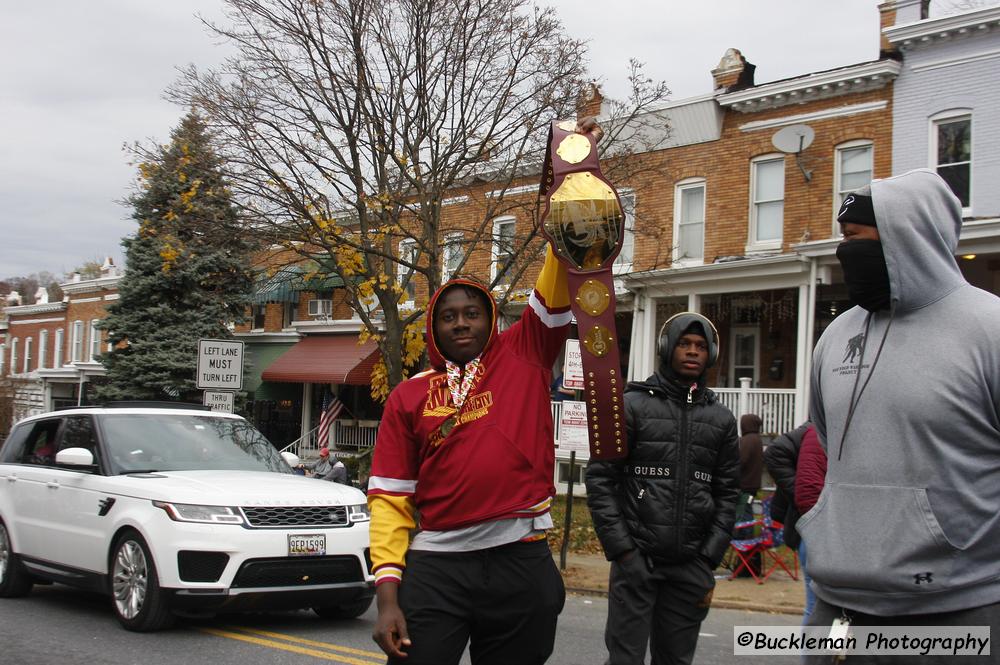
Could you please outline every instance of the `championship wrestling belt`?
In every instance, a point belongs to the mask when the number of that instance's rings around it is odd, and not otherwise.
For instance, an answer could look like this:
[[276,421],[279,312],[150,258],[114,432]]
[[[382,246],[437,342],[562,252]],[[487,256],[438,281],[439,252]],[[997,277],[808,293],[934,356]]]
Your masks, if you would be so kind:
[[615,317],[615,297],[612,266],[620,251],[624,232],[624,214],[616,191],[601,175],[595,139],[591,136],[575,132],[576,121],[555,121],[551,123],[540,191],[546,200],[541,219],[542,231],[551,244],[556,257],[567,266],[571,307],[577,322],[582,352],[591,457],[595,459],[615,459],[627,455],[624,414],[623,387],[625,378],[621,374]]

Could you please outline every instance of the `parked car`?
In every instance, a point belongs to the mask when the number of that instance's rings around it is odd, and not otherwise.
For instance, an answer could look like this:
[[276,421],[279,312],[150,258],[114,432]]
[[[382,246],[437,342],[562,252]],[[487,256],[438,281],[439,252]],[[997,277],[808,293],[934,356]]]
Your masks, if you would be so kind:
[[354,487],[298,476],[269,442],[243,417],[188,406],[108,406],[57,411],[28,418],[16,424],[0,451],[0,597],[24,596],[35,584],[62,583],[108,593],[119,622],[128,630],[152,631],[168,627],[176,613],[311,608],[322,617],[349,618],[368,610],[374,593],[369,554],[369,515],[364,494]]

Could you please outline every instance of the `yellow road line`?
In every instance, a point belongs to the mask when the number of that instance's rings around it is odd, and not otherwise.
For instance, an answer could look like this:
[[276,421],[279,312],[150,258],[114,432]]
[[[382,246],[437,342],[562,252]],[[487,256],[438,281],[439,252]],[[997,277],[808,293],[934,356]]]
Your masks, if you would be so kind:
[[348,647],[327,642],[313,640],[275,632],[240,626],[229,626],[228,630],[235,630],[266,637],[284,640],[290,642],[334,650],[361,656],[383,660],[387,657],[380,651],[371,651]]
[[[371,665],[384,662],[384,656],[380,654],[373,654],[379,656],[379,660],[362,660],[343,655],[295,645],[249,635],[210,628],[199,628],[201,632],[221,637],[300,654],[351,665]],[[341,647],[320,642],[314,642],[314,644],[321,645],[326,649],[338,649],[347,650],[347,647]],[[350,650],[362,653],[371,653],[358,650]]]

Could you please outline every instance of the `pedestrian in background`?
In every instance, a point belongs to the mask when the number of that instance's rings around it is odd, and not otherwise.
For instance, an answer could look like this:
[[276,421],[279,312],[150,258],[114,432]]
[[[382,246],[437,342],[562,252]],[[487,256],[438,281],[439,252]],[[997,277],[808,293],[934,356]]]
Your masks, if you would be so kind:
[[743,521],[752,517],[752,503],[761,486],[763,467],[763,443],[761,435],[762,419],[757,414],[746,414],[740,417],[740,429],[741,435],[739,441],[740,469],[740,494],[737,504],[736,523]]
[[[811,416],[828,457],[827,477],[820,501],[798,524],[808,546],[809,569],[818,599],[809,625],[828,626],[841,616],[858,625],[990,626],[993,636],[1000,635],[1000,297],[969,285],[956,262],[955,253],[963,224],[961,204],[938,173],[924,169],[877,181],[845,197],[838,216],[844,239],[836,250],[853,307],[834,319],[816,345],[811,385]],[[889,658],[893,663],[944,663],[945,657]],[[848,663],[876,662],[872,658],[848,656]],[[829,662],[816,655],[810,662]]]
[[686,312],[670,318],[659,332],[659,369],[644,382],[629,383],[624,395],[628,448],[627,459],[589,462],[586,473],[587,499],[594,525],[607,559],[611,561],[608,613],[605,635],[610,665],[642,665],[648,645],[654,664],[690,664],[694,656],[701,624],[708,612],[715,583],[714,572],[730,543],[739,491],[739,448],[735,417],[704,384],[705,374],[718,358],[718,335],[712,323],[701,314]]
[[[827,467],[827,460],[825,452],[821,446],[815,428],[811,424],[803,437],[797,460],[794,487],[794,504],[798,515],[804,515],[810,511],[818,501],[823,488]],[[804,623],[808,620],[815,606],[816,597],[811,587],[811,577],[808,571],[808,543],[802,538],[798,548],[798,554],[803,573],[805,588],[805,596]]]
[[347,474],[346,467],[341,460],[334,458],[331,462],[330,453],[328,447],[322,447],[319,451],[319,456],[317,460],[310,464],[304,464],[300,465],[306,472],[310,476],[318,479],[336,482],[343,484],[347,484]]
[[789,432],[782,433],[770,442],[763,454],[764,463],[775,483],[776,489],[771,504],[771,517],[783,524],[783,540],[786,546],[794,550],[798,550],[801,539],[796,527],[800,515],[795,503],[795,485],[798,460],[802,443],[806,433],[812,425],[807,421]]

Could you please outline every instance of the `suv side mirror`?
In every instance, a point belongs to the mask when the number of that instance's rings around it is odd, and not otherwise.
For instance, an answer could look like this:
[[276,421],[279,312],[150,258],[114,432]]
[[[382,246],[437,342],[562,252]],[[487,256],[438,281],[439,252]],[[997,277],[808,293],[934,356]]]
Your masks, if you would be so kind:
[[85,448],[77,447],[72,447],[61,450],[57,453],[55,459],[57,465],[74,466],[83,466],[94,467],[94,457],[91,451]]

